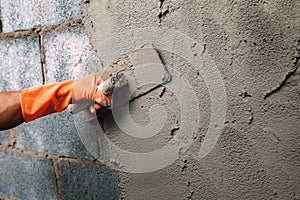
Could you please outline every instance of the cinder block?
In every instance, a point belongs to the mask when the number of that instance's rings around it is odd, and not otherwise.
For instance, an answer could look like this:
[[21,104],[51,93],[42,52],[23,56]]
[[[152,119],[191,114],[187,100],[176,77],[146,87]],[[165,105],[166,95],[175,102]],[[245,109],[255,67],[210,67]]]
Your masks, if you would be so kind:
[[[7,91],[18,90],[22,88],[37,86],[43,83],[42,76],[41,63],[40,59],[39,40],[36,36],[35,38],[21,39],[16,39],[0,41],[0,91]],[[4,145],[8,145],[7,138],[7,131],[2,131],[0,134],[0,144]]]
[[38,27],[59,24],[71,20],[81,19],[80,10],[80,6],[81,0],[47,0],[49,1],[32,0],[28,1],[18,0],[10,1],[12,0],[1,0],[2,20],[3,32],[12,32],[18,30],[30,29]]
[[64,200],[71,199],[80,199],[84,200],[86,199],[109,200],[118,200],[119,198],[118,178],[117,173],[101,167],[97,166],[81,164],[75,164],[64,161],[59,164],[61,183],[62,196]]
[[0,41],[0,91],[20,90],[18,89],[41,85],[43,82],[42,73],[42,69],[40,55],[39,44],[39,40],[37,36],[33,38],[23,39],[17,39]]
[[73,27],[73,28],[54,31],[49,32],[45,33],[44,40],[46,56],[47,76],[48,82],[62,81],[64,80],[77,78],[86,75],[96,72],[102,69],[102,66],[100,60],[93,51],[86,33],[83,27]]
[[46,159],[41,159],[24,155],[17,155],[9,153],[0,152],[0,196],[4,196],[13,199],[57,199],[57,195],[55,183],[55,175],[53,167],[52,162]]
[[0,145],[8,145],[8,140],[7,139],[8,135],[8,131],[0,131]]
[[76,128],[73,122],[72,116],[66,111],[51,115],[41,118],[26,124],[22,124],[21,126],[17,127],[17,142],[16,146],[19,148],[41,152],[45,152],[55,154],[71,157],[76,157],[89,159],[93,160],[94,159],[85,148],[80,139],[77,133]]
[[[45,48],[46,56],[47,78],[48,82],[56,82],[70,79],[96,72],[102,68],[99,58],[95,54],[90,52],[91,47],[88,39],[82,27],[73,27],[75,28],[49,32],[45,34]],[[17,132],[17,147],[27,149],[44,152],[52,153],[65,156],[85,158],[88,159],[94,159],[87,150],[86,150],[79,137],[71,115],[66,110],[65,112],[48,116],[18,127]]]

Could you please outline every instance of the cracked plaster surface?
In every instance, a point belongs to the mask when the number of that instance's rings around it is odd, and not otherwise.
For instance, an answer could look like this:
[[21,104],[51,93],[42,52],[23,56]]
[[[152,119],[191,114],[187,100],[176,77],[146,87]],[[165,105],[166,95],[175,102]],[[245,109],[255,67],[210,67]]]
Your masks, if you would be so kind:
[[[224,128],[217,144],[207,157],[201,159],[197,158],[199,147],[203,141],[210,121],[210,103],[209,94],[203,78],[198,71],[178,55],[161,50],[162,60],[173,69],[178,71],[190,82],[200,103],[199,129],[189,150],[170,166],[154,172],[139,174],[120,173],[121,198],[126,199],[272,199],[300,199],[300,171],[299,152],[300,140],[299,132],[300,91],[299,60],[300,4],[297,0],[239,1],[200,1],[192,0],[122,1],[111,0],[100,3],[96,1],[85,4],[83,8],[84,20],[91,42],[94,47],[112,35],[127,30],[148,27],[162,27],[176,30],[205,45],[205,50],[213,59],[221,73],[226,90],[227,106]],[[133,120],[142,125],[147,124],[149,120],[148,111],[151,105],[158,103],[167,108],[169,118],[159,135],[144,141],[128,137],[111,122],[106,125],[111,132],[110,139],[122,148],[133,151],[151,151],[165,145],[179,131],[180,114],[176,97],[172,92],[167,89],[162,94],[161,90],[156,90],[131,103],[130,107]],[[104,52],[98,52],[105,61]],[[200,52],[194,56],[202,56]]]

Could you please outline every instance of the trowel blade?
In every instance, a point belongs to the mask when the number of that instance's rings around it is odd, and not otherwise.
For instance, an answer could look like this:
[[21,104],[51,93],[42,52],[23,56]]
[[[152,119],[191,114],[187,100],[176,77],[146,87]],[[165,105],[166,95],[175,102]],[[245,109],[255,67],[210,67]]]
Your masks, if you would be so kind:
[[[168,71],[166,67],[163,63],[158,53],[155,49],[151,48],[143,48],[145,49],[140,49],[124,56],[112,65],[106,68],[104,74],[102,75],[104,79],[108,79],[110,75],[116,73],[122,73],[128,80],[128,85],[127,92],[130,92],[131,95],[130,100],[137,98],[165,83],[171,81],[171,76]],[[150,72],[153,80],[155,76],[155,80],[151,82],[153,83],[147,84],[143,84],[152,81],[146,79],[150,77]]]

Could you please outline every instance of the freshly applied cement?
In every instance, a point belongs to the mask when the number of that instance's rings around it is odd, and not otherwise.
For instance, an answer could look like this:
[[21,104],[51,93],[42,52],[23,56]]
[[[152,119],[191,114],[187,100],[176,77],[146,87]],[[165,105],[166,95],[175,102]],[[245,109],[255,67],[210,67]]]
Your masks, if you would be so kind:
[[[199,101],[199,128],[190,149],[171,165],[157,171],[138,174],[120,173],[121,198],[130,200],[149,199],[293,199],[300,199],[300,113],[300,75],[299,71],[300,61],[300,2],[296,0],[240,0],[217,1],[177,0],[130,0],[126,1],[108,0],[93,0],[83,5],[84,21],[92,44],[105,65],[115,60],[109,56],[116,52],[105,51],[98,46],[113,34],[144,27],[162,27],[177,30],[202,44],[206,52],[211,56],[221,73],[226,90],[227,108],[224,126],[217,144],[207,156],[201,159],[198,158],[199,149],[203,141],[210,122],[210,94],[201,74],[189,63],[178,55],[161,50],[162,60],[173,70],[179,71],[189,82]],[[121,132],[111,119],[106,120],[105,127],[110,133],[107,137],[121,148],[134,152],[149,152],[162,147],[175,136],[180,128],[180,104],[173,93],[168,89],[160,88],[130,103],[130,115],[139,125],[147,125],[149,121],[148,110],[154,104],[161,104],[168,113],[167,121],[159,134],[147,139],[136,139]],[[111,44],[116,48],[124,49],[124,42]]]

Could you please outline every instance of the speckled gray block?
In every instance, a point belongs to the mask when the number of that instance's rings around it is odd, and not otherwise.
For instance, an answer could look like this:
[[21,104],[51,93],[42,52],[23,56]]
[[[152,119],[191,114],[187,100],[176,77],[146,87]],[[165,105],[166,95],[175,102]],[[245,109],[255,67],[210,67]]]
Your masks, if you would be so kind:
[[62,196],[64,200],[75,199],[80,199],[84,200],[86,199],[109,200],[119,200],[118,177],[116,173],[101,167],[97,166],[87,165],[81,164],[75,164],[67,162],[61,162],[59,165],[60,170],[61,184]]
[[44,40],[46,56],[47,76],[48,82],[62,81],[64,80],[77,78],[86,75],[97,72],[102,69],[101,63],[98,57],[92,50],[89,40],[83,27],[74,27],[70,29],[66,29],[55,31],[45,33]]
[[22,39],[17,39],[0,41],[0,91],[18,90],[22,88],[37,86],[42,84],[42,71],[39,46],[39,41],[38,36],[34,38]]
[[[45,48],[46,56],[47,78],[48,82],[56,82],[71,79],[88,74],[93,73],[102,68],[98,57],[89,51],[91,47],[88,39],[82,27],[74,27],[74,28],[55,31],[45,33]],[[48,116],[29,123],[21,125],[17,130],[17,147],[21,148],[73,157],[77,157],[90,159],[94,159],[83,145],[77,133],[72,116],[66,111],[64,112]]]
[[16,155],[8,153],[0,152],[0,196],[4,196],[13,199],[57,199],[57,194],[55,184],[55,176],[53,167],[52,162],[46,159],[40,159],[28,156],[22,155]]
[[81,0],[50,0],[46,1],[32,0],[28,1],[18,0],[10,1],[12,0],[1,0],[2,18],[3,32],[12,32],[17,30],[21,30],[34,28],[44,26],[58,24],[71,20],[80,19],[80,6]]
[[77,157],[90,159],[94,159],[85,148],[82,143],[78,135],[75,127],[73,121],[72,116],[68,112],[64,111],[64,112],[51,115],[41,118],[26,124],[22,124],[21,126],[17,127],[17,147],[19,148],[43,152],[71,157]]
[[[16,39],[0,41],[0,92],[5,91],[18,90],[22,88],[37,86],[42,84],[42,71],[40,57],[39,40],[36,36],[35,38],[21,39]],[[4,132],[0,132],[0,144],[4,145],[8,145],[7,138],[7,131],[2,131]]]
[[0,145],[7,145],[8,143],[7,136],[8,138],[8,132],[6,131],[0,131]]

